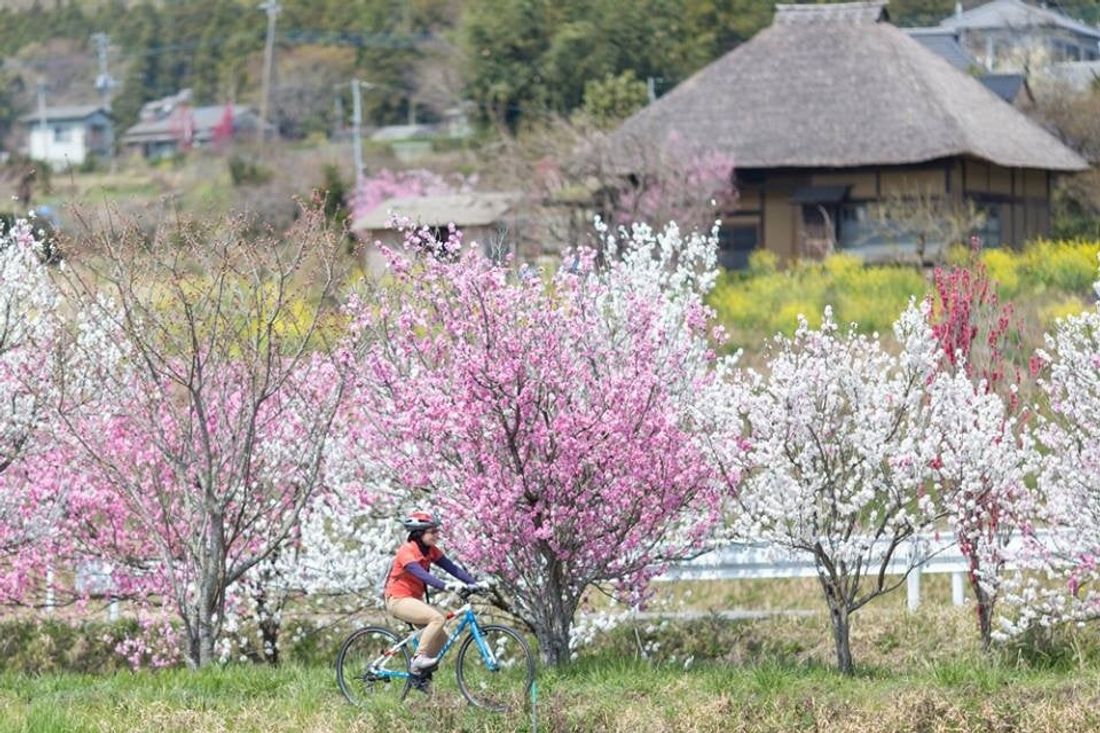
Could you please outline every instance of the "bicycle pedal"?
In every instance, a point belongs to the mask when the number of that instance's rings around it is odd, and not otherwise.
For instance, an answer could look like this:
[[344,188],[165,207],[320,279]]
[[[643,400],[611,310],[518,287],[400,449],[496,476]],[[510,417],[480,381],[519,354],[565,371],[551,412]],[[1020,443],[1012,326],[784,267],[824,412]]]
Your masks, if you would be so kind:
[[418,691],[426,695],[430,694],[431,688],[431,678],[418,675],[414,675],[410,677],[410,685]]

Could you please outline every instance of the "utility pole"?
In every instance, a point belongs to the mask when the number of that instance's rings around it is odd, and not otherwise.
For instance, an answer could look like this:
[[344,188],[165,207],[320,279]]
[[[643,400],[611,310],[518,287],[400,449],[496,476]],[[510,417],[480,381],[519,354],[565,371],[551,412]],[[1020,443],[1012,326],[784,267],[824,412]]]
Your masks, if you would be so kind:
[[356,182],[357,188],[363,176],[364,170],[364,165],[362,155],[362,144],[361,131],[362,125],[361,82],[357,79],[353,79],[351,83],[353,95],[353,143],[354,157],[356,169]]
[[656,88],[656,83],[663,80],[662,78],[651,76],[647,77],[647,95],[649,103],[653,103],[657,99]]
[[262,125],[261,136],[266,139],[268,122],[269,106],[269,100],[272,82],[276,18],[281,9],[277,0],[266,0],[258,7],[267,13],[267,32],[265,45],[260,116]]
[[92,34],[91,38],[96,45],[99,65],[99,73],[95,82],[95,87],[100,93],[104,106],[107,110],[111,110],[111,91],[116,85],[116,81],[110,76],[108,66],[108,51],[110,39],[106,33],[97,32]]
[[[372,89],[374,85],[356,78],[347,82],[352,92],[352,124],[353,154],[355,169],[356,188],[358,188],[365,173],[365,167],[363,159],[362,142],[362,104],[361,93],[362,89]],[[342,102],[339,107],[342,123]],[[344,84],[338,84],[334,86],[338,89],[344,86]]]
[[[99,73],[96,79],[95,85],[101,96],[104,108],[109,112],[111,111],[111,98],[113,89],[117,86],[117,82],[110,76],[108,62],[109,36],[103,32],[92,33],[91,38],[96,45],[99,65]],[[110,169],[113,174],[116,170],[116,158],[114,154],[114,139],[112,127],[111,138],[108,142],[107,148],[110,161]]]

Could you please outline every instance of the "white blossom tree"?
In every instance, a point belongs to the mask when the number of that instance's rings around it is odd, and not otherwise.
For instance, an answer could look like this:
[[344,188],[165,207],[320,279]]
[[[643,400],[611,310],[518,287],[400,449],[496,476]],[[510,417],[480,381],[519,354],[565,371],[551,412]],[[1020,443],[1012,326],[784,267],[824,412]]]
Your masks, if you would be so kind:
[[932,464],[936,496],[941,497],[954,535],[970,565],[983,647],[988,648],[992,639],[994,614],[1006,568],[1012,561],[1012,540],[1019,534],[1031,534],[1040,516],[1040,505],[1037,494],[1029,484],[1037,469],[1039,458],[1030,432],[1014,416],[998,393],[987,390],[983,381],[975,383],[960,363],[949,371],[941,372],[930,386],[931,424],[938,452]]
[[779,553],[812,555],[830,614],[839,670],[849,674],[853,667],[849,639],[850,615],[877,597],[899,586],[921,558],[921,552],[906,552],[897,567],[898,549],[943,515],[942,505],[929,491],[929,467],[937,455],[927,391],[939,354],[923,312],[911,304],[893,327],[901,350],[895,355],[874,336],[859,335],[853,326],[842,332],[827,307],[821,329],[813,329],[803,317],[793,337],[776,336],[767,353],[766,374],[749,369],[730,372],[721,411],[714,418],[713,454],[725,474],[741,483],[734,495],[729,527],[734,538],[770,544]]
[[[1038,518],[1048,531],[1027,533],[1022,549],[1012,558],[1021,571],[1005,581],[1005,600],[1000,616],[1000,634],[1013,635],[1036,625],[1047,626],[1065,621],[1085,621],[1100,617],[1100,460],[1100,304],[1080,314],[1058,321],[1033,362],[1033,370],[1039,373],[1038,383],[1050,406],[1040,418],[1034,434],[1043,453],[1037,483],[1042,505]],[[1095,287],[1100,295],[1100,282]]]

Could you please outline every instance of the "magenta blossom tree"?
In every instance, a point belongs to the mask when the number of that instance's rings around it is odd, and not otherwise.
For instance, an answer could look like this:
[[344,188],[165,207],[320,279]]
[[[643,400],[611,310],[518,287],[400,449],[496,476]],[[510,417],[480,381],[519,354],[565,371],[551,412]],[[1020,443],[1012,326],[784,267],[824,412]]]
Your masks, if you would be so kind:
[[635,605],[646,597],[647,585],[666,561],[695,549],[715,520],[719,492],[694,432],[691,404],[713,378],[705,329],[710,313],[701,298],[714,279],[715,241],[703,236],[682,237],[674,226],[659,234],[640,226],[617,235],[603,231],[609,264],[597,269],[593,251],[580,250],[567,256],[563,267],[547,279],[529,270],[518,274],[485,258],[476,247],[464,248],[457,233],[444,243],[432,240],[429,231],[408,231],[409,253],[387,252],[393,283],[371,291],[351,308],[360,375],[354,391],[366,407],[375,457],[403,484],[443,511],[455,555],[478,572],[497,575],[510,608],[536,634],[543,659],[554,664],[567,660],[573,617],[584,595],[595,587]]

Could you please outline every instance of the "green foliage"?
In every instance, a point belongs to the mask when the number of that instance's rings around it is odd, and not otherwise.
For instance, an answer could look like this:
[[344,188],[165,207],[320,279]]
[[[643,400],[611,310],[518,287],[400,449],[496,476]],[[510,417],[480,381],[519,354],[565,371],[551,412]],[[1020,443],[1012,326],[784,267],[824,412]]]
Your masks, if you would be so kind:
[[646,104],[647,98],[647,87],[645,82],[636,78],[633,70],[628,70],[617,76],[609,74],[602,79],[588,81],[585,85],[582,113],[599,128],[609,128],[621,122]]
[[[1001,249],[989,249],[982,251],[981,258],[988,269],[991,279],[997,282],[999,295],[1006,299],[1014,299],[1048,293],[1077,298],[1089,298],[1092,293],[1092,285],[1100,276],[1100,240],[1037,240],[1020,251]],[[965,260],[966,251],[953,250],[948,257],[953,261]]]
[[[466,51],[467,94],[491,117],[517,127],[523,115],[572,112],[584,104],[586,83],[632,72],[639,81],[655,76],[658,91],[666,91],[695,71],[751,37],[772,22],[774,5],[756,0],[546,0],[420,0],[398,3],[389,0],[283,0],[278,25],[280,49],[309,44],[332,44],[355,50],[355,71],[387,91],[364,96],[364,117],[378,123],[399,121],[407,114],[410,71],[432,51],[420,42],[429,35],[458,38]],[[22,9],[0,8],[0,52],[9,57],[28,44],[62,37],[86,43],[91,30],[110,32],[122,65],[113,72],[124,82],[113,105],[121,127],[132,124],[142,103],[191,86],[197,104],[218,104],[231,97],[254,103],[260,82],[258,70],[264,42],[264,18],[256,3],[243,0],[189,0],[185,2],[155,2],[151,0],[63,0],[27,2]],[[954,0],[893,0],[890,15],[898,25],[933,25],[953,11]],[[1096,15],[1097,0],[1064,0],[1067,10],[1086,19]]]
[[348,221],[349,213],[347,198],[350,193],[350,186],[341,175],[339,167],[332,163],[324,164],[322,171],[323,181],[320,192],[323,197],[323,211],[328,222],[343,227]]
[[[1100,171],[1094,169],[1080,174],[1060,177],[1053,191],[1052,204],[1052,234],[1055,238],[1068,239],[1081,238],[1100,239]],[[1100,139],[1092,143],[1100,147]],[[1095,96],[1100,101],[1100,91]],[[1100,112],[1100,104],[1096,109]]]
[[228,157],[227,163],[231,180],[234,186],[259,185],[266,183],[271,179],[273,174],[271,169],[256,161],[238,154],[234,154]]
[[[468,94],[492,118],[516,127],[523,116],[548,112],[565,114],[585,105],[586,87],[595,80],[618,77],[630,70],[638,80],[656,77],[658,91],[666,91],[698,69],[737,46],[771,23],[775,6],[758,0],[638,0],[626,4],[615,0],[567,0],[555,3],[547,0],[466,0],[460,30],[467,56]],[[954,0],[896,0],[890,4],[891,17],[898,25],[934,25],[952,12]]]

